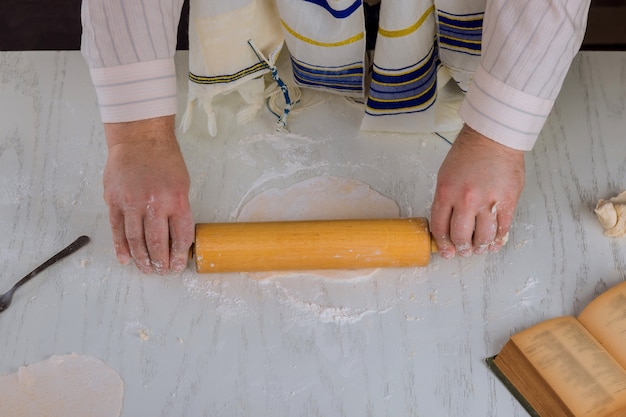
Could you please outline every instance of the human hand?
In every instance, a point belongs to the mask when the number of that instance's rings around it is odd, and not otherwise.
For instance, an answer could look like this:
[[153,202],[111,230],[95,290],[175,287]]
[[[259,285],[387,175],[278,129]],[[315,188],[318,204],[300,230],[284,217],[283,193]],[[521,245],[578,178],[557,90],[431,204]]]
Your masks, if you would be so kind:
[[104,127],[109,152],[103,176],[104,188],[104,197],[109,209],[109,217],[117,259],[122,264],[128,264],[132,258],[142,272],[164,274],[169,271],[180,272],[186,268],[189,250],[194,238],[194,224],[188,198],[190,178],[174,132],[174,115],[125,123],[106,123]]
[[524,184],[524,152],[507,147],[484,136],[469,127],[465,124],[440,167],[435,194],[431,210],[431,231],[436,241],[441,256],[446,259],[452,258],[456,253],[465,257],[483,253],[487,250],[496,252],[506,243],[515,208]]

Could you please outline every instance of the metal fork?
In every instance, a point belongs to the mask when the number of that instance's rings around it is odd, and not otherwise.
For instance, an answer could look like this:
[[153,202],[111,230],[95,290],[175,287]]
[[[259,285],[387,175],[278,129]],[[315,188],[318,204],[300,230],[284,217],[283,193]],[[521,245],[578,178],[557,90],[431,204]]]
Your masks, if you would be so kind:
[[2,312],[8,308],[11,304],[13,295],[17,289],[23,285],[36,275],[53,264],[78,250],[90,242],[90,238],[86,236],[80,236],[76,240],[46,261],[20,280],[8,291],[4,294],[0,295],[0,312]]

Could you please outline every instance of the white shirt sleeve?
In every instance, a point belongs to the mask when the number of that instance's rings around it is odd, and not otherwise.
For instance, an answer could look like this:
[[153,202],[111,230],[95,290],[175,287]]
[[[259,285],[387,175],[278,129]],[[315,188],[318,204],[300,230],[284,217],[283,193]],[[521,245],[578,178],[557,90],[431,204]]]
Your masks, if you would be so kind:
[[83,29],[81,45],[81,51],[89,67],[99,103],[102,121],[106,123],[130,121],[175,114],[177,109],[176,80],[174,57],[176,46],[177,31],[183,0],[83,0],[81,12]]
[[581,46],[585,31],[590,0],[488,0],[484,18],[481,63],[459,111],[462,118],[469,126],[491,139],[514,149],[531,150],[551,110],[572,61]]

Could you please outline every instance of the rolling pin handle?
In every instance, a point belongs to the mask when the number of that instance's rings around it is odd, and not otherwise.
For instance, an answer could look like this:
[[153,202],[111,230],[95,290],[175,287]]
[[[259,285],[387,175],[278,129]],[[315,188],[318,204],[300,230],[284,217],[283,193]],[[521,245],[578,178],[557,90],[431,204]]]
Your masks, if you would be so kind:
[[434,238],[431,233],[430,239],[431,243],[431,253],[438,253],[438,246],[435,239]]

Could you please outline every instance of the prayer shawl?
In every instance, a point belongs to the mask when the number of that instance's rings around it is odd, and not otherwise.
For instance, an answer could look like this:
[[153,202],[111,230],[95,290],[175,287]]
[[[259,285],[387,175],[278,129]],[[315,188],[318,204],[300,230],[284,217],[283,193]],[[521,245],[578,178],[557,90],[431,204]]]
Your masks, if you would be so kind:
[[190,62],[188,107],[183,119],[183,129],[188,129],[195,104],[200,103],[208,115],[209,132],[213,137],[217,132],[212,105],[213,97],[238,90],[248,105],[237,114],[239,122],[253,118],[263,105],[265,84],[262,75],[272,71],[276,80],[275,60],[285,43],[288,49],[292,73],[289,77],[300,87],[326,91],[364,100],[364,113],[361,128],[367,130],[398,132],[434,132],[442,129],[442,115],[449,111],[446,100],[454,102],[454,117],[459,101],[444,93],[442,87],[452,78],[461,91],[466,91],[480,60],[482,27],[485,0],[381,0],[373,63],[367,59],[364,5],[361,0],[190,0]]

